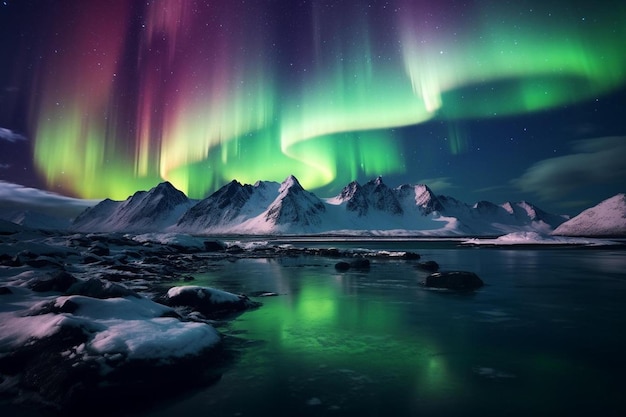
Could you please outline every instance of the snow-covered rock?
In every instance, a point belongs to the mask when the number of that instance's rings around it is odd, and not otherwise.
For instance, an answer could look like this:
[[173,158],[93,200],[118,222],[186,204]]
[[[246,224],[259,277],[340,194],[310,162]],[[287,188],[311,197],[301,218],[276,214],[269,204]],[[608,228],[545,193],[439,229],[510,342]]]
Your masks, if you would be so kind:
[[562,224],[553,231],[553,235],[576,236],[622,236],[626,235],[626,194],[620,193],[582,212],[578,215]]
[[176,307],[186,307],[198,312],[208,317],[213,316],[217,314],[221,315],[227,313],[243,311],[247,309],[258,307],[260,304],[251,300],[247,296],[232,293],[208,287],[189,285],[191,286],[178,286],[169,289],[167,293],[163,298],[163,303],[169,306]]

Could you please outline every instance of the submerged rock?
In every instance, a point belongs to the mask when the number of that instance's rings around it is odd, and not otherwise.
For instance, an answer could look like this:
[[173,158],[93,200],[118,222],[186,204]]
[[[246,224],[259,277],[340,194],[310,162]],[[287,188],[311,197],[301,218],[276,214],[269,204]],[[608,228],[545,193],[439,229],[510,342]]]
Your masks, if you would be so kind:
[[354,269],[363,271],[364,270],[369,270],[370,266],[370,261],[367,259],[356,259],[350,262],[341,261],[335,264],[335,269],[342,272],[346,271],[350,269]]
[[431,261],[420,262],[415,266],[418,270],[419,269],[426,271],[435,272],[439,270],[439,266],[437,262],[430,260]]
[[466,271],[448,271],[446,272],[437,272],[429,275],[423,283],[424,286],[432,288],[440,288],[461,291],[470,291],[482,287],[484,283],[475,273]]

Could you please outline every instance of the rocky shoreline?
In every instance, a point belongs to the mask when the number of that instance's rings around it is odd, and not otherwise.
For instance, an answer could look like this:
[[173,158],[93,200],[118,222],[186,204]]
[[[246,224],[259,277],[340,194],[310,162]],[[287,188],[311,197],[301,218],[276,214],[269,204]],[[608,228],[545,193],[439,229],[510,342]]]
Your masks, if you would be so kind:
[[193,275],[216,267],[221,262],[247,258],[274,258],[312,256],[325,258],[336,272],[356,271],[367,272],[371,262],[382,263],[389,260],[414,263],[415,268],[433,272],[439,267],[433,261],[419,262],[420,255],[410,252],[343,250],[332,248],[304,248],[260,242],[241,245],[185,235],[162,234],[140,235],[108,234],[78,234],[68,235],[27,231],[19,231],[0,235],[0,395],[8,399],[38,405],[67,414],[79,413],[91,404],[107,403],[106,398],[115,398],[129,405],[160,393],[167,396],[195,387],[209,384],[219,379],[223,368],[233,361],[233,351],[224,345],[224,337],[214,328],[215,324],[261,306],[260,297],[275,294],[263,291],[253,294],[233,294],[217,289],[193,285]]

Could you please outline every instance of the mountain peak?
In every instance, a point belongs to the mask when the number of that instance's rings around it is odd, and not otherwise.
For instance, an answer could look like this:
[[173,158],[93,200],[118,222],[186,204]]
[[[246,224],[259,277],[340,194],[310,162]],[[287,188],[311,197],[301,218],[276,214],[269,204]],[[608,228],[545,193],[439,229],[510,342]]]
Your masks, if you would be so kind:
[[303,188],[300,184],[296,177],[293,175],[289,175],[281,184],[281,185],[279,189],[279,193],[281,193],[289,189],[295,188],[293,189],[297,190],[303,190]]

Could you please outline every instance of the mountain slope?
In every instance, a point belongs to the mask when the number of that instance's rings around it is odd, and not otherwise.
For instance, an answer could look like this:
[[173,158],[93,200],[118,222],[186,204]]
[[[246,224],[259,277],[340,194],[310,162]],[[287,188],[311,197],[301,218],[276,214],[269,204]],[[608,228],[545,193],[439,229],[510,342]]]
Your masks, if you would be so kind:
[[102,231],[131,231],[135,232],[154,231],[160,231],[174,223],[184,213],[192,206],[193,202],[168,182],[164,182],[148,191],[139,191],[134,194],[124,201],[115,201],[108,199],[104,200],[92,208],[85,211],[74,220],[71,227],[72,230],[93,232]]
[[553,235],[576,236],[622,236],[626,235],[626,194],[621,193],[601,202],[595,206],[583,211],[583,212],[562,224],[553,231]]

